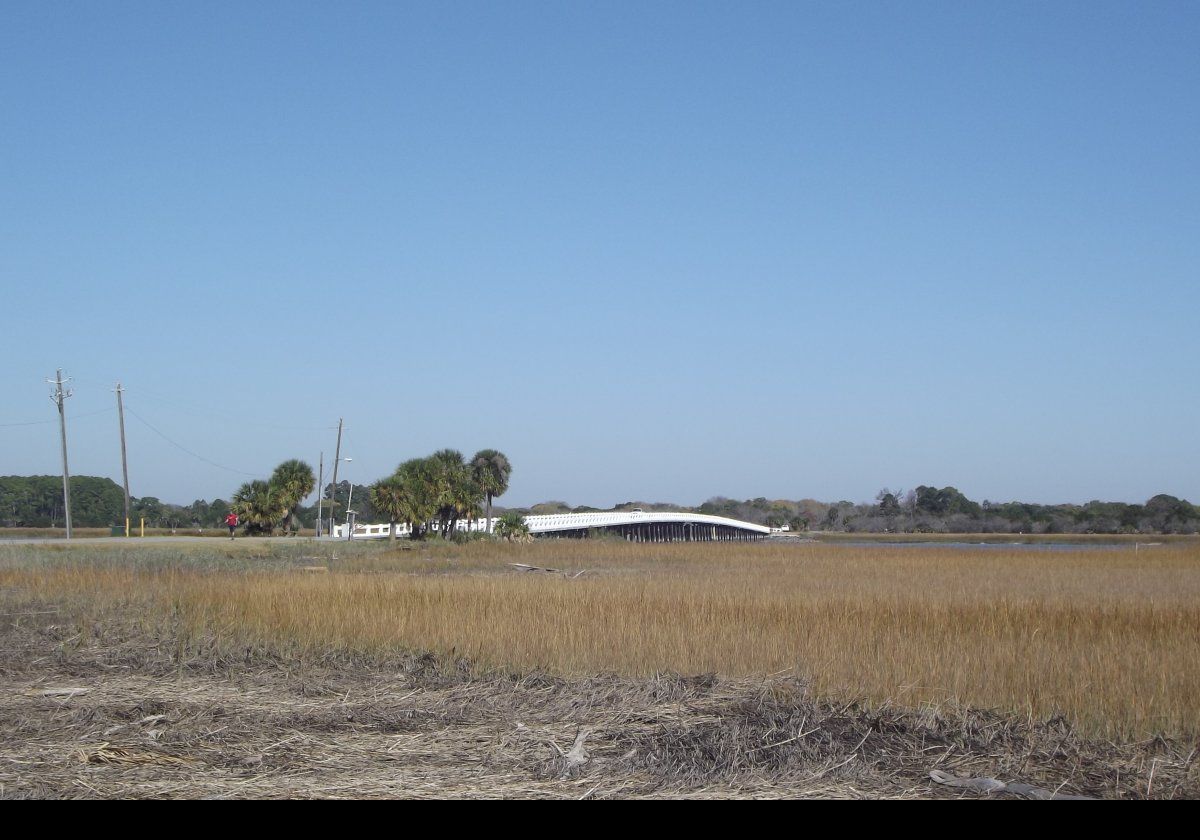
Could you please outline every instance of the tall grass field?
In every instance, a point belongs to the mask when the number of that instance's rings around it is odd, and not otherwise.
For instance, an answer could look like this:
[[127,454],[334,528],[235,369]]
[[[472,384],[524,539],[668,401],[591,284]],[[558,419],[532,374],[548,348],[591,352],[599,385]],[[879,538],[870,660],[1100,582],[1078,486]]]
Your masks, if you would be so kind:
[[[1123,739],[1200,734],[1200,542],[1062,550],[776,543],[754,544],[633,544],[605,541],[548,540],[529,544],[347,544],[260,540],[166,546],[149,539],[140,545],[0,546],[0,592],[5,613],[76,625],[80,643],[109,632],[141,633],[149,644],[175,644],[183,657],[258,648],[295,657],[297,661],[346,653],[369,656],[398,650],[435,652],[480,672],[545,670],[556,673],[787,675],[804,679],[821,695],[912,707],[946,703],[1044,718],[1061,714],[1089,735]],[[526,572],[510,564],[525,564],[553,571]]]

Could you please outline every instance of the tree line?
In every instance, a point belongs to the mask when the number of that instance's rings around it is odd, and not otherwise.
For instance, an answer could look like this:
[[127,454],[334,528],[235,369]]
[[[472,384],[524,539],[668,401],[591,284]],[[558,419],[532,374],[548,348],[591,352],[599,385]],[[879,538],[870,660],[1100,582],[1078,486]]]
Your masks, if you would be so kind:
[[[61,476],[0,476],[0,526],[41,528],[66,526]],[[80,527],[104,527],[124,524],[124,495],[121,486],[110,478],[78,475],[70,478],[73,525]],[[219,498],[213,501],[197,500],[189,505],[170,504],[152,496],[131,497],[131,521],[136,528],[143,520],[148,527],[163,528],[215,527],[220,525],[230,510],[229,503]]]
[[1085,504],[1048,505],[1015,501],[1007,502],[973,501],[952,486],[941,488],[923,485],[908,491],[881,489],[872,503],[769,500],[763,498],[741,501],[716,496],[698,507],[699,512],[727,516],[774,527],[789,526],[793,531],[816,530],[867,533],[901,532],[912,533],[1137,534],[1194,534],[1200,532],[1200,508],[1168,494],[1159,494],[1141,504],[1093,500]]
[[[1141,504],[1095,501],[1084,504],[1047,505],[1022,502],[972,501],[955,488],[922,485],[908,491],[882,489],[870,503],[749,499],[711,498],[697,507],[629,500],[613,510],[645,509],[714,514],[796,531],[813,530],[851,532],[1083,534],[1162,533],[1200,533],[1200,509],[1185,500],[1161,493]],[[507,490],[511,467],[506,456],[495,450],[482,450],[468,461],[456,450],[448,449],[401,463],[392,474],[366,487],[343,481],[322,488],[324,515],[340,519],[351,505],[360,522],[407,523],[418,539],[432,534],[451,535],[459,520],[493,514],[493,501]],[[236,510],[253,533],[314,527],[318,505],[302,504],[315,485],[310,466],[295,459],[280,464],[268,479],[243,483],[229,501],[218,499],[176,506],[151,496],[131,499],[133,524],[144,519],[148,527],[178,529],[219,527],[230,510]],[[7,527],[62,527],[64,523],[61,476],[0,476],[0,525]],[[72,522],[79,527],[100,527],[124,523],[123,489],[109,477],[71,476]],[[552,501],[507,511],[506,533],[520,533],[520,515],[598,511],[596,507]]]
[[[65,521],[61,476],[0,476],[0,527],[64,527]],[[81,527],[102,527],[124,524],[124,497],[122,487],[110,478],[78,475],[70,478],[73,525]],[[218,526],[229,511],[228,503],[220,499],[211,502],[196,500],[190,505],[169,504],[153,496],[131,497],[131,519],[136,527],[143,519],[147,526],[155,528],[177,528]]]

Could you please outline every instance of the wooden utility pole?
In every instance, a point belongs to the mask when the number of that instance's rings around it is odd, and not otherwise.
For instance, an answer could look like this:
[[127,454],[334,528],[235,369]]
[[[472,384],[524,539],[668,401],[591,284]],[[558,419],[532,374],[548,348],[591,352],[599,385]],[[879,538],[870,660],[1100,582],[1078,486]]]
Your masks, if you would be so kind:
[[332,483],[333,489],[331,495],[331,509],[329,533],[332,537],[333,531],[333,524],[336,517],[337,472],[340,459],[340,444],[342,436],[343,419],[339,418],[337,441],[335,452]]
[[324,491],[323,484],[323,450],[320,454],[319,463],[318,494],[318,512],[315,533],[318,538],[321,534],[323,528],[322,523],[323,495]]
[[119,420],[120,437],[124,495],[124,511],[126,536],[129,537],[129,526],[131,514],[131,507],[127,463],[127,457],[122,395],[123,391],[120,381],[118,382],[115,390],[117,397]]
[[47,382],[55,385],[55,391],[51,398],[56,404],[60,418],[60,427],[62,451],[64,503],[66,538],[72,539],[72,526],[69,490],[69,476],[65,422],[64,400],[72,395],[72,392],[63,390],[64,383],[60,369],[56,373],[56,380]]

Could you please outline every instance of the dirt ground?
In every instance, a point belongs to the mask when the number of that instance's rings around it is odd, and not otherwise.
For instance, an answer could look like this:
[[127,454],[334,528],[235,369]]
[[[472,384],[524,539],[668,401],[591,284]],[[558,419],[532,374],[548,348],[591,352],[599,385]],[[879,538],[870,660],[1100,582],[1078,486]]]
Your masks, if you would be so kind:
[[[1078,739],[1062,721],[1029,722],[983,712],[882,708],[819,701],[794,681],[666,677],[638,680],[604,676],[568,680],[543,674],[473,676],[465,665],[424,655],[373,661],[300,662],[253,652],[180,651],[128,634],[84,642],[68,628],[0,626],[0,798],[942,798],[1071,795],[1111,798],[1195,798],[1200,792],[1195,744],[1160,739],[1121,745]],[[994,780],[967,789],[933,782],[930,772]],[[1028,784],[988,793],[976,789],[1002,782]]]

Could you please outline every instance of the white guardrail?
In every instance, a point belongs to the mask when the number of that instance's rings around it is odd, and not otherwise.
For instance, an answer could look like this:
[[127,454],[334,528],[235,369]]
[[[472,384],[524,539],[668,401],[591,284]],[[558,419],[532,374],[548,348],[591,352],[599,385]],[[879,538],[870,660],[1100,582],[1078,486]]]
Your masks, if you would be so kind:
[[[630,525],[673,523],[729,527],[765,535],[772,532],[769,527],[730,518],[703,514],[671,512],[640,512],[600,512],[536,515],[525,516],[524,520],[531,534],[536,534]],[[358,524],[354,526],[353,539],[379,539],[388,537],[390,528],[389,523],[377,524]],[[487,531],[486,518],[469,520],[460,520],[457,525],[457,531]],[[343,524],[334,526],[334,538],[348,539],[347,526]],[[407,525],[398,523],[396,527],[396,535],[406,537],[410,534]],[[497,522],[498,518],[493,517],[492,522]]]

